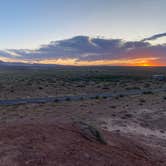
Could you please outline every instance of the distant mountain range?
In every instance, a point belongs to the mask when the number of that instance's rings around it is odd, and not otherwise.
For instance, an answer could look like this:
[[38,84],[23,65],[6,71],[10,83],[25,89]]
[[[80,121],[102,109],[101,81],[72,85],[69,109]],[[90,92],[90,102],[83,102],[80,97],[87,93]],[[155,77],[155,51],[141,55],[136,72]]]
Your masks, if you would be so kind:
[[40,64],[34,63],[32,64],[28,63],[14,62],[6,62],[0,61],[0,67],[13,67],[11,66],[15,67],[13,66],[20,67],[18,66],[23,67],[52,67],[63,66],[63,65],[49,64]]

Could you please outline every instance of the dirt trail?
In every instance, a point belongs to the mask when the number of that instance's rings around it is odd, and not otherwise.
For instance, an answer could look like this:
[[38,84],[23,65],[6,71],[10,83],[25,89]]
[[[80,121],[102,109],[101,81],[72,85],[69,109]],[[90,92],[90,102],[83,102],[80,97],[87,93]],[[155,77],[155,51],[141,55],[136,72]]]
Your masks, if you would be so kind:
[[159,88],[157,89],[151,89],[135,90],[131,90],[119,92],[113,93],[102,93],[78,95],[74,96],[75,95],[69,96],[70,95],[64,96],[50,97],[32,98],[17,99],[7,100],[0,100],[0,105],[13,105],[24,104],[41,103],[61,102],[68,101],[76,101],[92,99],[99,98],[106,98],[122,96],[139,95],[146,93],[156,93],[166,91],[166,89],[164,88]]

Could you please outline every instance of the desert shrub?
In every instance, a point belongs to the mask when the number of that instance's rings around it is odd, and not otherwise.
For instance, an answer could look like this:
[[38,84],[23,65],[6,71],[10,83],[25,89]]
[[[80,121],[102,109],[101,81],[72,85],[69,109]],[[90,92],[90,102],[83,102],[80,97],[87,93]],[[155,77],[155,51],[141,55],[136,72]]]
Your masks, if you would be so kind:
[[59,102],[59,100],[57,99],[55,99],[54,102]]
[[75,126],[80,129],[80,133],[83,137],[84,138],[90,141],[96,141],[102,144],[107,144],[107,142],[102,132],[94,125],[87,123],[86,123],[82,121],[78,121],[80,122],[75,122]]
[[152,94],[154,93],[151,91],[144,91],[143,94],[147,95]]
[[66,101],[71,101],[70,97],[68,97],[67,96]]
[[151,86],[149,83],[144,84],[144,87],[147,88]]
[[125,96],[122,94],[119,95],[120,99],[121,98]]
[[133,87],[126,87],[126,90],[140,90],[142,88],[135,86]]
[[128,118],[132,118],[132,114],[127,113],[126,115],[125,113],[125,117]]
[[95,96],[95,99],[100,99],[100,96]]
[[119,96],[116,96],[115,99],[118,100],[119,100]]
[[109,98],[106,96],[101,97],[104,99],[105,99]]
[[147,101],[145,99],[141,99],[139,100],[141,103],[145,103]]
[[75,87],[82,88],[86,87],[86,85],[78,85]]
[[106,90],[110,89],[108,88],[110,87],[105,86],[101,89]]
[[109,107],[115,109],[117,107],[113,105],[114,106],[111,106]]
[[84,100],[84,98],[82,97],[80,97],[80,100]]

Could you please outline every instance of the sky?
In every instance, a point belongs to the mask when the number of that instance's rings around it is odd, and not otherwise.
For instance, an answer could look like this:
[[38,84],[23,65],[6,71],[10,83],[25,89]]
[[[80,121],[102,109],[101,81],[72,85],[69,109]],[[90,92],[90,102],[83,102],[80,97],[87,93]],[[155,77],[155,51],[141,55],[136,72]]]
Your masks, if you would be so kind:
[[165,31],[166,23],[165,15],[166,0],[27,0],[6,0],[4,1],[0,1],[0,31],[1,33],[0,48],[4,49],[5,48],[35,48],[44,43],[51,41],[72,37],[78,35],[99,36],[103,36],[107,38],[122,38],[128,40],[135,40],[158,33]]
[[[165,33],[166,21],[165,16],[166,16],[165,12],[166,2],[165,0],[13,0],[15,1],[7,0],[0,2],[0,50],[4,50],[9,49],[8,54],[12,52],[13,55],[21,49],[28,49],[31,53],[38,50],[44,44],[49,45],[51,41],[59,41],[71,38],[77,36],[87,36],[95,38],[114,39],[121,39],[127,41],[139,41],[157,34]],[[149,40],[150,44],[154,45],[166,43],[166,36],[155,40]],[[5,56],[1,55],[0,60],[5,60]],[[45,57],[44,62],[47,62],[47,57]],[[63,60],[56,57],[56,60]],[[73,59],[67,58],[72,61]]]

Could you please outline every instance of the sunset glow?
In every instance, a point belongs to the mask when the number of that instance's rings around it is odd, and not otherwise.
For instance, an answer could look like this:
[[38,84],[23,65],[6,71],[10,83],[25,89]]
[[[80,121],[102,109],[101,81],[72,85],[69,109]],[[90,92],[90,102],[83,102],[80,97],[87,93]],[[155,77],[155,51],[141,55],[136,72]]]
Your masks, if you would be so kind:
[[54,64],[65,65],[82,66],[94,66],[98,65],[115,66],[120,66],[118,65],[123,66],[162,66],[162,64],[160,64],[156,61],[158,61],[158,58],[140,58],[136,59],[132,59],[124,60],[126,59],[116,60],[107,60],[103,61],[105,60],[93,61],[79,61],[76,59],[63,59],[65,60],[61,59],[55,60],[56,59],[47,60],[43,60],[38,62],[38,63],[45,64]]
[[[161,66],[166,65],[166,64],[159,63],[159,58],[143,58],[129,59],[111,60],[107,60],[89,61],[80,61],[77,59],[73,59],[67,58],[69,59],[47,59],[39,61],[32,61],[34,62],[23,60],[19,62],[26,63],[28,63],[33,64],[31,63],[48,64],[53,64],[64,65],[81,66],[96,66],[100,65],[111,66],[146,66],[144,67],[153,66]],[[1,61],[8,62],[17,62],[17,59],[10,60],[12,59],[8,58],[0,58]]]

